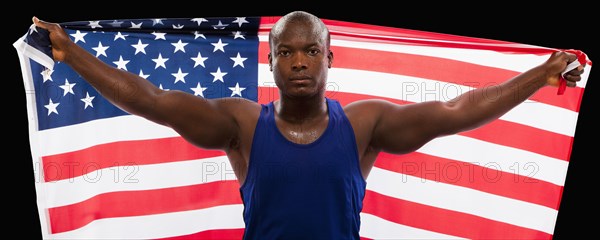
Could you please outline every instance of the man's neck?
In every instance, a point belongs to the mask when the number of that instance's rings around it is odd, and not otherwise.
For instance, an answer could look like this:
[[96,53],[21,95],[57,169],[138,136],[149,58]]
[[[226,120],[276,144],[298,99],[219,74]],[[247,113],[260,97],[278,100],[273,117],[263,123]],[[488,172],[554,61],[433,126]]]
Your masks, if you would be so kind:
[[327,106],[326,101],[324,96],[321,96],[309,98],[289,98],[282,96],[279,100],[274,103],[275,105],[276,112],[279,118],[287,122],[292,123],[301,123],[310,120],[314,120],[327,115]]

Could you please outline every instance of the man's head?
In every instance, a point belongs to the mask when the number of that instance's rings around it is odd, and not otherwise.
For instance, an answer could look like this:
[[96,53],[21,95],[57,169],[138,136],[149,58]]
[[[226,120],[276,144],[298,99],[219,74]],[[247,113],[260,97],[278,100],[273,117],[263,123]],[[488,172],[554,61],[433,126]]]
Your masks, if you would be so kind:
[[330,68],[333,60],[333,54],[330,50],[330,34],[328,29],[321,19],[309,13],[301,11],[296,11],[285,15],[278,21],[274,25],[269,34],[269,40],[270,52],[268,57],[270,69],[273,73],[276,83],[282,94],[291,97],[308,97],[318,94],[324,95],[325,85],[327,80],[328,68]]

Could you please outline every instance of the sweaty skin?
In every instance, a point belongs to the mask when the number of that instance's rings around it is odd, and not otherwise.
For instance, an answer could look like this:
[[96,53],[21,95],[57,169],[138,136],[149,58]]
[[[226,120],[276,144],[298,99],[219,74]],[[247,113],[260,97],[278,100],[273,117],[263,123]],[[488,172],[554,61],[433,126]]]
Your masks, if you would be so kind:
[[[198,147],[209,149],[225,150],[240,184],[245,181],[254,131],[261,109],[258,103],[238,98],[205,99],[180,91],[163,91],[138,75],[109,66],[73,42],[58,24],[41,21],[34,17],[35,26],[49,30],[54,60],[64,62],[77,72],[111,102],[125,111],[172,128],[188,141]],[[447,102],[435,101],[401,105],[381,100],[362,100],[345,105],[344,110],[354,130],[362,174],[366,180],[377,156],[381,151],[398,154],[413,152],[434,138],[477,128],[497,118],[524,101],[542,87],[555,85],[567,64],[577,59],[575,54],[557,51],[541,64],[495,86],[501,95],[493,99],[485,97],[484,89],[475,89]],[[330,38],[329,31],[321,20],[307,12],[293,12],[280,19],[273,27],[269,36],[270,52],[268,56],[269,65],[280,94],[280,99],[275,102],[276,125],[282,134],[290,141],[301,144],[311,143],[322,135],[328,123],[328,110],[325,101],[325,88],[329,70],[334,62],[334,55],[330,48]],[[581,78],[583,65],[565,74],[568,87],[574,87]]]

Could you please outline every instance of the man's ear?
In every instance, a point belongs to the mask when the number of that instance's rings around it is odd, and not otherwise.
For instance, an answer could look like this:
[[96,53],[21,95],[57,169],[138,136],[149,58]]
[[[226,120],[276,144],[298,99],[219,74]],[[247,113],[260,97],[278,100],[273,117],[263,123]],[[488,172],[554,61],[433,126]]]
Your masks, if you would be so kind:
[[333,59],[334,55],[333,57],[333,53],[330,49],[328,56],[328,68],[331,68],[332,66]]
[[273,70],[272,67],[272,57],[271,53],[268,53],[268,57],[269,69],[272,73]]

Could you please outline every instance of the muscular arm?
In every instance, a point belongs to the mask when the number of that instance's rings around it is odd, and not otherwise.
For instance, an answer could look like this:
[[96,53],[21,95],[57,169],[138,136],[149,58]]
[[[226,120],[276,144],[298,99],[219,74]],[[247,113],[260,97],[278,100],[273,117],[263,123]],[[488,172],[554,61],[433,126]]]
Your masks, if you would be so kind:
[[179,91],[164,91],[158,88],[148,81],[132,73],[112,67],[101,61],[73,42],[70,39],[59,25],[40,21],[34,18],[35,26],[47,29],[50,33],[50,37],[54,59],[65,63],[78,73],[88,82],[104,97],[112,103],[129,113],[143,117],[159,124],[171,127],[191,142],[201,147],[222,149],[226,148],[237,135],[237,126],[233,113],[236,107],[229,103],[242,101],[212,100],[208,100]]
[[[453,134],[463,131],[474,129],[498,118],[528,98],[541,88],[547,85],[556,85],[561,72],[565,69],[568,63],[576,60],[576,56],[570,53],[562,52],[555,52],[547,61],[496,86],[495,92],[502,93],[497,97],[491,98],[486,96],[486,92],[491,89],[474,89],[446,102],[434,101],[405,105],[398,105],[385,101],[373,100],[366,102],[358,103],[354,106],[349,106],[369,112],[365,115],[374,116],[371,123],[363,124],[372,127],[372,132],[366,134],[368,142],[362,143],[372,149],[394,153],[407,153],[417,149],[436,137]],[[583,71],[583,66],[569,72],[566,77],[568,87],[573,87],[581,79],[580,75]]]

